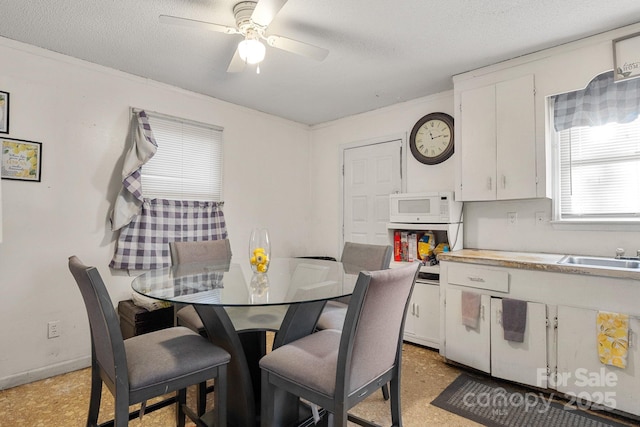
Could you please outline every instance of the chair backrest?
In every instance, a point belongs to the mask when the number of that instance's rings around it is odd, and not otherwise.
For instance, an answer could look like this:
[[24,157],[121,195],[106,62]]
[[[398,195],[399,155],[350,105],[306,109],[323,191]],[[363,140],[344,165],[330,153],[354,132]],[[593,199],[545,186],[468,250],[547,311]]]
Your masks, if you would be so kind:
[[418,262],[407,266],[384,270],[360,272],[347,312],[340,344],[336,383],[336,394],[345,393],[343,397],[391,369],[396,369],[399,374],[402,346],[402,338],[406,313],[419,268]]
[[[345,270],[349,273],[357,273],[363,270],[372,271],[381,270],[389,268],[393,250],[390,245],[381,245],[365,244],[350,242],[345,242],[341,258],[341,262],[345,265]],[[358,271],[347,271],[356,269]]]
[[169,243],[170,247],[171,260],[173,265],[186,263],[207,262],[221,262],[226,263],[230,262],[232,255],[229,239],[220,239],[216,240],[183,242],[173,242]]
[[70,256],[69,261],[69,268],[78,285],[84,301],[89,320],[91,333],[93,362],[98,364],[101,370],[109,378],[104,378],[109,387],[113,387],[117,374],[118,380],[128,385],[128,379],[125,348],[118,318],[114,307],[105,285],[97,269],[83,264],[76,256]]

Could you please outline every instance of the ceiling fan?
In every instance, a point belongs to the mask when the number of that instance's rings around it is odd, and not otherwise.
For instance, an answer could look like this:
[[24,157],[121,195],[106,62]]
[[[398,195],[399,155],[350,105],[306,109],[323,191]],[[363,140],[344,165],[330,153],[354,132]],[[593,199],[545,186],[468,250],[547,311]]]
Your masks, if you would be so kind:
[[243,1],[238,3],[232,8],[236,22],[236,27],[179,17],[166,15],[159,15],[160,22],[210,30],[231,35],[241,35],[245,39],[239,42],[235,53],[226,71],[232,73],[243,71],[246,64],[259,64],[264,58],[266,49],[262,41],[266,41],[269,46],[320,61],[324,60],[330,51],[326,49],[278,35],[267,34],[267,28],[281,8],[286,4],[287,0],[261,0],[257,1]]

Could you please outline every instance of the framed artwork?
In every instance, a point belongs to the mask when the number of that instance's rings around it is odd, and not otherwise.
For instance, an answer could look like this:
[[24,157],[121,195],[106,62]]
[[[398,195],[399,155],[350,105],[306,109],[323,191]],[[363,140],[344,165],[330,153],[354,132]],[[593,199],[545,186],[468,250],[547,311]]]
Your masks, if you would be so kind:
[[9,93],[0,91],[0,133],[5,133],[5,134],[9,133]]
[[636,33],[613,40],[614,79],[614,81],[617,81],[640,77],[640,33]]
[[0,138],[1,144],[1,178],[6,179],[41,182],[42,143],[37,142],[6,138]]

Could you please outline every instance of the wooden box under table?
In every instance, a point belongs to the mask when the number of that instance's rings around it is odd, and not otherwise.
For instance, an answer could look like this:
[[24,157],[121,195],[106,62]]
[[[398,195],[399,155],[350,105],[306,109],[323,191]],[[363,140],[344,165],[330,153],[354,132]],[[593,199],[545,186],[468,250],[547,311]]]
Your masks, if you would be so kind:
[[165,328],[174,326],[174,307],[172,306],[151,311],[136,305],[131,300],[119,301],[118,309],[121,331],[124,339]]

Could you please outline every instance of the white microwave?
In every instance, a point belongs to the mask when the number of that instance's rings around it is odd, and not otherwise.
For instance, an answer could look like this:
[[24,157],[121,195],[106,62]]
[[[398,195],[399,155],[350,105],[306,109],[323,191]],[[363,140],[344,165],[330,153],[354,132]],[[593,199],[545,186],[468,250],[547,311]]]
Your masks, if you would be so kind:
[[390,194],[390,222],[395,223],[455,223],[462,222],[462,202],[455,202],[453,192],[449,191],[442,191],[442,192],[408,193]]

